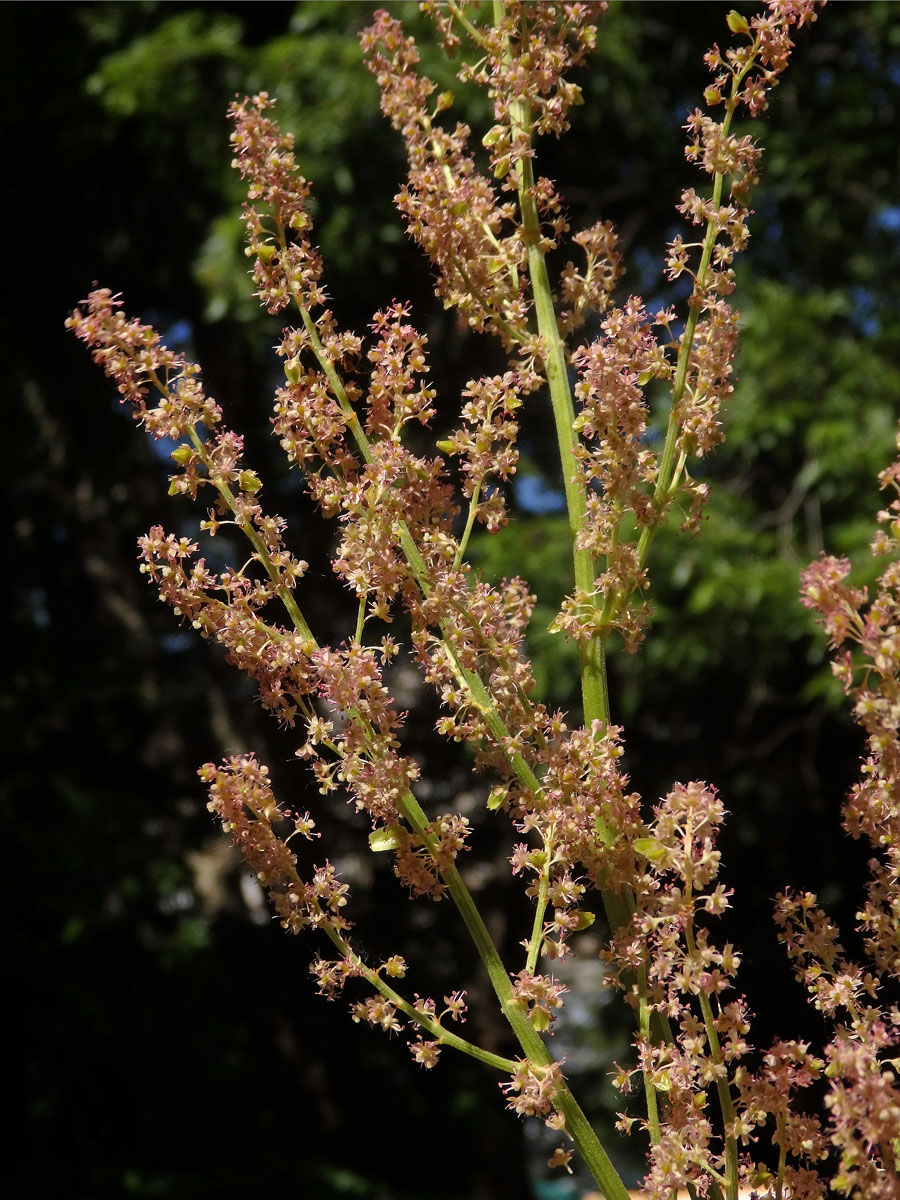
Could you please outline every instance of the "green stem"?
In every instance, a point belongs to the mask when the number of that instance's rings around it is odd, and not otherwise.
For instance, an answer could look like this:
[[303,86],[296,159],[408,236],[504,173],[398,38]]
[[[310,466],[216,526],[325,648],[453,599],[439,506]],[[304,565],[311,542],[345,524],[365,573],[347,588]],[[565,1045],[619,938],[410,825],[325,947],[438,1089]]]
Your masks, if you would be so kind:
[[476,480],[470,500],[465,528],[461,538],[454,558],[453,569],[458,570],[462,564],[471,534],[474,526],[481,489],[481,482]]
[[448,0],[447,6],[469,35],[473,42],[481,47],[485,45],[484,39],[480,32],[466,17],[463,10],[455,0]]
[[[551,286],[541,242],[540,222],[534,195],[534,176],[531,158],[520,158],[516,164],[522,240],[525,246],[544,371],[547,380],[559,448],[570,533],[573,545],[573,562],[576,592],[583,594],[594,607],[595,603],[596,564],[590,552],[577,546],[578,538],[587,526],[587,505],[585,489],[578,466],[574,403],[569,383],[565,351],[559,333]],[[584,720],[586,725],[597,719],[609,723],[610,714],[603,638],[596,632],[588,641],[579,643]],[[530,114],[524,100],[511,104],[511,119],[518,132],[528,130]],[[502,18],[505,7],[500,0],[495,0],[495,12]]]
[[532,931],[529,941],[526,963],[526,971],[533,973],[537,965],[543,940],[543,927],[548,901],[549,880],[552,863],[552,858],[545,838],[544,849],[545,860],[540,873]]
[[779,1137],[779,1157],[775,1189],[775,1200],[783,1200],[783,1189],[787,1155],[787,1141],[784,1116],[779,1114],[777,1121],[777,1125]]
[[366,593],[363,593],[359,598],[357,621],[354,640],[357,644],[361,644],[365,621]]
[[[655,1088],[650,1083],[648,1072],[644,1072],[645,1092],[651,1145],[658,1145],[660,1141],[660,1128],[658,1099]],[[642,968],[645,978],[643,987],[639,987],[639,1028],[642,1039],[649,1043],[651,1036],[651,1015],[647,992],[646,979],[646,968]]]

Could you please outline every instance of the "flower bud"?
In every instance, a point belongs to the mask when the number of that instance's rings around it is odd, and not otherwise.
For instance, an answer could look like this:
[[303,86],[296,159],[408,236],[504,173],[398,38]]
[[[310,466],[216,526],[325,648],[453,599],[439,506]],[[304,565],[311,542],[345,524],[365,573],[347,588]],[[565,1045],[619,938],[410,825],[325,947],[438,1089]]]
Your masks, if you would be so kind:
[[491,791],[487,800],[487,807],[489,811],[494,811],[502,807],[508,798],[508,789],[502,786],[495,786]]
[[634,849],[636,853],[652,862],[659,862],[666,854],[666,847],[656,839],[651,837],[637,838],[634,843]]
[[376,853],[397,849],[400,844],[400,826],[386,826],[373,831],[369,836],[370,849]]

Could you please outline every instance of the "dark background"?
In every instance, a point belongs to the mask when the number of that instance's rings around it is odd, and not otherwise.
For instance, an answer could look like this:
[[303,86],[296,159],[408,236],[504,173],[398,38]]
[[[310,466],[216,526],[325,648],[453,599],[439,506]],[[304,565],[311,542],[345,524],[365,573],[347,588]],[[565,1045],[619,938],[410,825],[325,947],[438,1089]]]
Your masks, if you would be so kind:
[[[128,308],[194,354],[265,483],[268,506],[288,517],[298,553],[315,565],[302,600],[319,637],[340,640],[353,617],[326,564],[333,531],[314,519],[267,430],[278,328],[257,312],[240,249],[240,182],[231,170],[224,111],[235,92],[269,89],[315,188],[317,229],[339,320],[358,331],[394,296],[412,301],[415,321],[430,335],[445,424],[466,379],[500,364],[492,345],[460,334],[430,296],[430,277],[390,206],[404,168],[355,38],[376,6],[357,3],[4,4],[0,9],[6,88],[7,307],[3,326],[7,427],[2,470],[7,530],[2,800],[6,833],[9,1087],[18,1116],[4,1177],[15,1195],[72,1197],[368,1196],[394,1200],[525,1197],[547,1154],[504,1109],[493,1077],[448,1055],[432,1074],[414,1067],[404,1046],[348,1021],[344,1005],[318,999],[306,970],[312,946],[280,933],[213,825],[195,771],[202,762],[251,747],[270,765],[280,794],[314,810],[332,859],[350,881],[359,937],[373,958],[403,952],[423,994],[469,986],[474,1037],[509,1052],[467,943],[447,905],[408,904],[386,869],[363,854],[365,826],[333,798],[326,809],[293,758],[294,740],[264,722],[250,690],[210,648],[181,631],[137,574],[135,538],[154,523],[189,532],[189,502],[166,499],[166,467],[62,322],[95,280],[125,294]],[[786,883],[815,889],[847,928],[852,923],[865,853],[839,832],[839,802],[856,771],[862,741],[846,717],[825,662],[823,640],[796,600],[799,569],[823,548],[852,556],[863,579],[874,575],[868,553],[879,471],[890,460],[900,392],[898,289],[900,14],[889,2],[831,6],[807,35],[757,134],[767,150],[739,292],[744,346],[725,445],[706,469],[714,495],[700,540],[659,537],[651,565],[657,626],[638,657],[612,659],[615,716],[625,724],[632,781],[650,803],[677,779],[709,778],[729,807],[723,875],[737,896],[724,930],[746,953],[743,977],[762,1046],[775,1034],[823,1036],[784,963],[770,920],[772,895]],[[541,148],[541,164],[569,199],[573,230],[603,215],[620,226],[630,267],[622,290],[662,301],[662,245],[678,228],[674,204],[695,177],[683,160],[681,124],[707,82],[701,53],[727,36],[724,4],[612,5],[584,83],[586,102],[567,141]],[[531,638],[542,696],[577,712],[571,651],[543,633],[569,583],[548,417],[537,402],[525,416],[514,526],[474,548],[488,574],[523,573],[545,597]],[[471,877],[493,930],[513,962],[528,914],[505,863],[509,831],[482,810],[486,781],[470,779],[466,757],[430,738],[436,705],[405,670],[410,746],[425,760],[425,805],[461,805],[479,824]],[[568,1031],[571,1069],[601,1128],[612,1123],[606,1069],[623,1054],[628,1024],[595,992]],[[453,86],[413,5],[391,5],[422,38],[425,68]],[[483,100],[459,95],[466,119],[480,120]]]

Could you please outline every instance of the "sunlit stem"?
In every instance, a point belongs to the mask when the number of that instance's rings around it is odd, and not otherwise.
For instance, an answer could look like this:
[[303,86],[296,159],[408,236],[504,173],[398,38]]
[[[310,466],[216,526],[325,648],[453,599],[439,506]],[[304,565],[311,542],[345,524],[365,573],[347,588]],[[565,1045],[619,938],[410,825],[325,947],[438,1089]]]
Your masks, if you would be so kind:
[[552,855],[545,839],[544,851],[544,861],[540,870],[532,932],[529,941],[526,963],[526,970],[532,974],[536,969],[543,942],[543,932],[544,920],[548,903],[548,894]]
[[361,644],[365,620],[365,614],[367,599],[367,594],[364,592],[359,598],[358,610],[356,627],[354,639],[357,644]]
[[[573,552],[573,562],[576,591],[595,604],[596,564],[590,551],[578,547],[579,536],[587,527],[587,498],[577,463],[574,401],[569,384],[565,351],[559,332],[549,277],[541,242],[540,220],[534,195],[534,175],[530,158],[519,158],[515,164],[521,221],[521,235],[526,251],[545,376],[547,380],[556,430]],[[608,725],[610,713],[603,638],[596,632],[592,637],[579,643],[584,720],[586,725],[598,719]],[[527,102],[517,101],[510,106],[511,118],[517,132],[527,131],[531,122]],[[505,17],[505,4],[495,0],[495,21]]]
[[[660,1131],[658,1097],[654,1086],[646,1086],[649,1081],[649,1072],[645,1071],[644,1076],[649,1132],[652,1145],[658,1145],[660,1140]],[[638,991],[639,999],[639,1026],[641,1037],[648,1045],[651,1040],[651,1032],[650,1009],[647,992],[646,981],[643,987],[639,987]]]
[[465,528],[459,542],[453,565],[453,570],[458,570],[463,562],[470,537],[474,527],[481,490],[481,481],[476,481],[470,498]]

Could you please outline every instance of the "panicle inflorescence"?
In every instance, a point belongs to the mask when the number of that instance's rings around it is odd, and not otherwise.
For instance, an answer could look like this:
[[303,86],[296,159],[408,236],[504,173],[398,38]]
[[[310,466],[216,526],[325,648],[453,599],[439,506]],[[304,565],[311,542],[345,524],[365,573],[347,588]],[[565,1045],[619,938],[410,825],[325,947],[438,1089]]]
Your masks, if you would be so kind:
[[[582,89],[570,76],[596,44],[596,20],[607,7],[606,3],[517,3],[507,4],[504,18],[478,30],[481,55],[476,65],[464,64],[459,75],[463,81],[471,80],[485,88],[492,103],[495,124],[485,138],[495,178],[512,181],[517,163],[534,157],[533,137],[549,134],[558,137],[569,129],[568,110],[583,103]],[[451,24],[439,5],[426,5],[446,39],[453,36]],[[559,207],[555,191],[546,179],[538,182],[544,189],[553,211]],[[566,227],[561,221],[559,231]]]
[[266,890],[285,929],[297,934],[306,926],[319,927],[326,923],[341,936],[351,927],[341,912],[346,904],[347,885],[339,883],[330,864],[314,869],[311,883],[304,882],[297,871],[297,860],[281,830],[292,827],[292,832],[308,839],[320,836],[314,832],[315,823],[308,813],[297,814],[279,806],[273,795],[266,768],[251,755],[232,757],[220,767],[208,762],[197,773],[210,790],[209,810],[215,814],[261,885]]
[[[510,350],[517,349],[527,365],[542,357],[540,347],[528,327],[527,246],[531,236],[523,227],[514,202],[502,198],[502,192],[517,190],[517,165],[533,158],[532,137],[549,132],[558,136],[568,127],[567,112],[582,100],[580,87],[565,76],[581,62],[596,39],[595,21],[605,4],[509,4],[506,17],[495,25],[479,25],[476,6],[452,6],[425,4],[449,49],[460,45],[456,27],[459,20],[480,51],[479,65],[461,64],[460,79],[485,88],[493,105],[495,124],[483,138],[492,174],[481,172],[468,145],[471,129],[459,122],[450,131],[441,126],[439,116],[453,104],[452,93],[440,93],[429,107],[437,85],[417,73],[418,49],[396,20],[381,10],[361,40],[381,90],[383,112],[405,139],[410,177],[396,199],[411,234],[436,267],[438,295],[473,329],[494,331]],[[563,270],[561,326],[570,329],[583,322],[591,311],[603,312],[621,268],[614,231],[609,223],[600,221],[572,238],[585,254],[586,264],[580,273],[571,262]],[[542,221],[538,236],[542,253],[554,247],[569,227],[553,183],[541,177],[527,187]]]
[[[200,423],[211,429],[221,422],[221,408],[205,395],[199,380],[199,369],[182,355],[169,351],[155,329],[136,320],[128,320],[121,311],[123,301],[109,290],[96,288],[83,302],[87,310],[76,309],[65,325],[91,348],[92,358],[116,384],[122,402],[133,405],[133,417],[157,439],[168,437],[180,442],[188,430]],[[147,397],[155,397],[156,403],[148,408]]]
[[[734,290],[733,260],[748,244],[749,195],[758,178],[759,148],[750,136],[731,133],[732,120],[742,109],[753,118],[766,107],[765,97],[787,65],[793,45],[790,32],[814,20],[823,0],[783,3],[773,0],[766,12],[747,20],[734,11],[728,16],[731,29],[747,41],[722,53],[717,45],[705,57],[715,79],[703,96],[709,109],[723,106],[721,121],[696,108],[685,125],[689,138],[685,155],[713,179],[712,196],[704,197],[691,187],[682,194],[679,210],[692,226],[706,226],[705,236],[701,242],[686,242],[679,234],[667,248],[667,277],[674,281],[686,273],[691,279],[688,330],[680,340],[690,353],[680,355],[673,395],[672,417],[679,427],[675,446],[684,458],[703,457],[722,440],[720,408],[734,388],[730,380],[736,347],[738,315],[724,298]],[[695,522],[707,490],[688,481],[687,494],[693,505],[691,521]],[[693,253],[701,255],[697,267],[690,266]],[[728,202],[723,202],[724,184],[728,186]]]
[[872,602],[866,589],[849,584],[850,561],[823,555],[804,572],[800,597],[826,628],[835,657],[831,668],[853,703],[854,716],[867,735],[867,756],[861,765],[861,780],[853,786],[844,804],[844,826],[854,838],[866,838],[873,848],[866,902],[856,917],[870,964],[855,963],[845,952],[838,931],[819,906],[816,895],[787,893],[779,896],[776,916],[788,951],[815,1004],[835,1025],[835,1035],[825,1052],[831,1089],[828,1099],[830,1140],[840,1153],[840,1171],[834,1185],[843,1195],[880,1197],[898,1196],[897,1172],[900,1137],[900,1075],[896,1048],[900,1042],[900,1011],[884,997],[885,983],[900,979],[900,813],[896,799],[900,785],[900,481],[900,458],[879,475],[881,486],[896,493],[889,506],[878,513],[879,528],[872,543],[872,554],[891,558],[876,580]]
[[498,331],[507,340],[520,335],[527,315],[523,288],[524,250],[515,236],[503,230],[514,218],[514,204],[501,201],[491,180],[478,170],[468,146],[469,128],[458,122],[451,131],[443,129],[436,118],[453,102],[450,94],[442,93],[431,103],[437,85],[416,72],[419,56],[413,39],[405,36],[399,21],[379,9],[372,26],[362,34],[361,42],[381,91],[381,109],[404,139],[409,163],[409,180],[395,199],[412,235],[437,268],[437,290],[446,307],[455,309],[473,329]]
[[[633,651],[648,624],[646,552],[674,502],[687,502],[686,527],[695,528],[706,490],[687,470],[721,440],[720,407],[730,392],[738,317],[729,305],[735,256],[748,244],[748,200],[760,154],[752,138],[730,132],[738,111],[757,116],[789,59],[792,30],[815,18],[816,2],[786,0],[751,20],[730,13],[729,25],[745,44],[706,56],[715,77],[704,98],[719,120],[697,108],[687,120],[687,157],[711,178],[711,195],[686,190],[679,208],[703,240],[676,238],[667,251],[667,277],[692,280],[681,334],[674,309],[650,314],[639,296],[612,301],[622,266],[614,230],[600,219],[573,236],[556,186],[534,172],[534,138],[564,133],[582,92],[570,76],[595,43],[599,3],[497,3],[491,23],[477,4],[425,4],[448,51],[469,40],[477,61],[461,61],[460,79],[485,89],[494,123],[473,151],[468,126],[447,119],[454,98],[418,72],[419,52],[398,21],[379,9],[361,39],[388,118],[405,141],[410,171],[396,203],[437,272],[436,293],[470,329],[497,335],[508,357],[506,369],[467,380],[458,426],[428,454],[420,446],[437,409],[425,338],[396,299],[373,316],[367,338],[342,329],[330,308],[308,208],[310,190],[266,92],[232,103],[234,164],[247,182],[247,253],[261,306],[294,314],[277,349],[285,375],[274,401],[273,429],[323,515],[338,523],[331,568],[359,603],[355,634],[336,646],[318,644],[294,594],[307,566],[286,548],[282,518],[264,513],[258,476],[243,464],[243,442],[204,393],[197,366],[167,349],[153,329],[123,317],[117,297],[97,289],[69,321],[152,434],[175,441],[170,492],[193,498],[208,485],[217,496],[201,528],[212,537],[240,530],[252,546],[244,567],[212,571],[195,542],[154,527],[140,542],[144,570],[167,603],[256,681],[263,706],[305,733],[298,749],[324,795],[340,790],[372,822],[371,848],[392,851],[396,875],[415,897],[454,896],[526,1057],[507,1061],[462,1041],[450,1028],[466,1018],[465,993],[407,1001],[392,987],[407,971],[398,955],[371,969],[350,945],[345,888],[328,862],[302,879],[290,839],[317,837],[311,817],[278,806],[265,769],[250,755],[200,769],[215,813],[268,893],[284,928],[321,930],[336,952],[310,967],[324,996],[366,983],[368,994],[350,1001],[351,1018],[392,1034],[406,1027],[414,1060],[430,1069],[448,1042],[504,1070],[508,1107],[575,1135],[563,1069],[537,1035],[551,1033],[566,989],[538,964],[567,954],[572,937],[594,922],[591,891],[600,891],[614,934],[606,961],[638,1014],[637,1061],[648,1098],[649,1193],[660,1200],[685,1183],[707,1196],[714,1181],[734,1199],[739,1181],[791,1199],[823,1195],[814,1164],[827,1150],[826,1134],[795,1100],[822,1073],[832,1079],[829,1136],[841,1153],[844,1191],[881,1198],[898,1124],[895,1061],[899,1014],[878,1004],[878,978],[849,962],[814,897],[783,897],[780,910],[787,945],[824,1013],[847,1018],[821,1060],[799,1042],[777,1042],[754,1063],[748,1006],[732,993],[741,955],[712,939],[710,921],[729,906],[715,841],[725,812],[715,789],[703,783],[675,784],[646,820],[622,766],[623,734],[586,689],[583,728],[535,701],[525,638],[537,597],[522,578],[487,584],[465,559],[474,525],[496,534],[508,521],[506,489],[517,468],[520,409],[545,383],[552,394],[573,543],[576,584],[551,627],[577,640],[586,679],[613,629]],[[849,653],[836,666],[869,737],[870,755],[845,813],[850,832],[870,838],[878,855],[860,928],[879,972],[900,970],[896,791],[900,768],[900,568],[888,568],[865,615],[865,593],[846,586],[844,563],[824,559],[806,575],[806,599],[823,613],[835,646],[854,639],[867,662],[861,682]],[[382,630],[402,613],[415,658],[441,701],[440,734],[473,747],[475,766],[494,775],[487,808],[507,812],[521,838],[508,860],[536,909],[523,969],[506,973],[455,866],[473,831],[460,813],[425,814],[412,794],[421,768],[403,749],[403,725],[387,675],[399,645]],[[655,436],[647,389],[672,392],[666,443]],[[567,239],[581,252],[551,283],[546,257]],[[900,550],[900,501],[894,501],[877,549]],[[779,1158],[777,1182],[756,1145],[768,1123]],[[559,1148],[550,1163],[567,1167],[571,1151]],[[900,486],[900,463],[882,481]],[[288,623],[271,619],[276,600]]]
[[248,181],[248,202],[244,206],[244,218],[248,233],[247,255],[254,258],[253,276],[261,303],[273,314],[289,305],[294,294],[301,293],[309,305],[321,305],[325,298],[319,284],[322,272],[321,256],[308,238],[313,223],[305,207],[310,185],[298,172],[293,149],[293,135],[282,131],[267,114],[275,105],[265,91],[253,97],[234,102],[227,113],[234,123],[231,141],[236,153],[233,164]]
[[[632,843],[632,851],[644,862],[635,884],[636,911],[631,922],[614,938],[609,962],[636,1008],[643,1004],[638,981],[641,970],[647,969],[647,1005],[671,1030],[670,1037],[651,1036],[652,1018],[642,1022],[637,1042],[638,1066],[645,1084],[664,1099],[645,1185],[651,1200],[664,1200],[675,1186],[698,1185],[713,1171],[723,1187],[729,1178],[753,1188],[768,1188],[776,1181],[766,1154],[753,1151],[767,1126],[769,1142],[783,1152],[778,1176],[785,1195],[814,1199],[825,1194],[814,1164],[827,1153],[826,1141],[816,1119],[803,1113],[796,1096],[819,1077],[824,1064],[799,1043],[776,1042],[754,1067],[754,1049],[749,1039],[751,1015],[743,997],[729,998],[742,957],[729,942],[717,948],[712,939],[708,922],[730,906],[730,893],[717,881],[720,857],[715,840],[725,812],[716,791],[701,782],[675,786],[655,809],[653,819]],[[718,1134],[710,1105],[712,1093],[717,1091],[724,1124]],[[616,1084],[628,1093],[634,1071],[620,1070]],[[619,1127],[629,1130],[636,1118],[621,1114]]]

